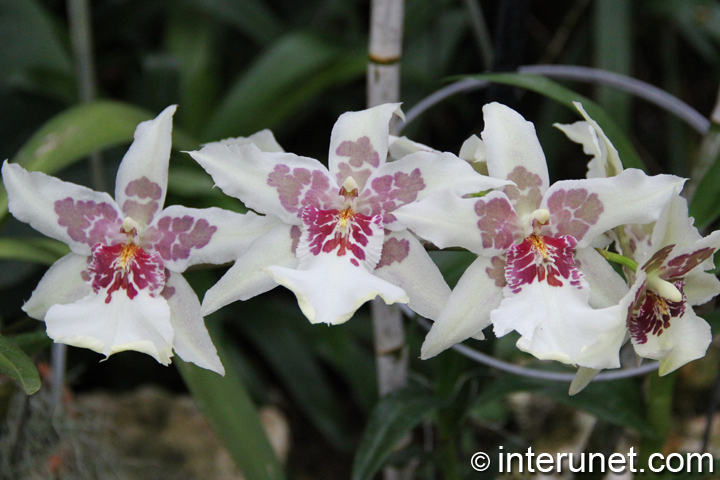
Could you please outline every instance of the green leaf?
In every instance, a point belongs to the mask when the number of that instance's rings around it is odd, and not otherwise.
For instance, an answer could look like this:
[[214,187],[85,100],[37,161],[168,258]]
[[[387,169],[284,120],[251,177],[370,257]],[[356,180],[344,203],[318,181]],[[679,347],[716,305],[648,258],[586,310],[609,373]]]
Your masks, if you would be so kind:
[[566,405],[586,411],[612,424],[633,428],[642,434],[651,437],[655,434],[653,429],[645,418],[643,399],[638,382],[632,379],[590,383],[583,391],[573,396],[568,395],[568,384],[561,382],[553,382],[511,375],[505,375],[494,382],[480,393],[475,402],[476,405],[504,398],[508,394],[520,391],[525,391],[538,393]]
[[379,401],[371,415],[355,457],[351,480],[370,480],[378,472],[399,442],[428,416],[438,408],[440,402],[437,398],[426,393],[419,393],[415,391],[403,390],[395,394],[385,397]]
[[0,372],[20,382],[26,394],[31,395],[39,390],[41,383],[38,370],[30,358],[24,353],[20,347],[16,345],[7,338],[0,335]]
[[[73,107],[55,116],[44,125],[26,142],[12,160],[31,171],[40,171],[51,174],[60,170],[80,160],[94,151],[132,142],[135,129],[140,122],[151,119],[155,116],[147,111],[125,103],[110,101],[98,101]],[[183,150],[191,150],[197,147],[196,142],[176,129],[173,133],[173,147]],[[0,220],[7,214],[7,194],[4,187],[0,187]]]
[[[176,365],[196,401],[237,465],[242,471],[246,480],[280,480],[285,478],[282,467],[277,459],[265,434],[263,426],[255,407],[239,375],[232,368],[227,368],[225,377],[192,364],[184,362],[176,357]],[[228,347],[221,333],[214,328],[212,323],[208,323],[208,327],[220,357],[226,367],[230,367]]]
[[273,128],[296,111],[302,105],[332,85],[360,77],[365,73],[367,60],[365,51],[344,49],[320,40],[307,33],[292,33],[284,36],[260,56],[250,68],[237,80],[208,123],[202,138],[208,141],[251,134],[264,128]]
[[0,83],[6,80],[9,75],[18,73],[18,71],[35,69],[48,70],[71,75],[72,71],[70,60],[67,52],[55,32],[52,18],[39,2],[35,0],[0,0]]
[[28,356],[33,355],[52,345],[53,341],[49,338],[44,330],[42,331],[37,331],[17,334],[7,338],[7,340],[20,348]]
[[707,228],[720,216],[720,191],[717,187],[720,183],[720,125],[714,122],[703,140],[696,165],[693,171],[693,178],[691,182],[696,181],[698,176],[702,175],[689,206],[689,215],[695,218],[695,226],[700,230]]
[[258,0],[186,0],[187,3],[211,15],[218,20],[234,27],[251,38],[260,45],[267,45],[279,36],[285,28],[266,3]]
[[56,240],[48,238],[0,238],[0,259],[22,260],[47,265],[51,265],[61,257],[70,252],[69,247],[65,244]]
[[473,78],[522,87],[550,98],[578,113],[572,102],[576,101],[581,102],[586,111],[601,127],[618,151],[620,157],[625,168],[635,168],[646,170],[645,166],[628,138],[617,124],[601,107],[591,100],[551,80],[541,76],[515,73],[498,73],[473,76]]

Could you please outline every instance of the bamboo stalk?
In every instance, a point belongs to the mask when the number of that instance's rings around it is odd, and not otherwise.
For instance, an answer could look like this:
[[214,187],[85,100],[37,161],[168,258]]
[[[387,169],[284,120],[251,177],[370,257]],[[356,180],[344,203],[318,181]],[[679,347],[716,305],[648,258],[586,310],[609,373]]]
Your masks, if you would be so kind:
[[[369,59],[367,75],[367,106],[371,107],[386,103],[398,102],[400,98],[400,63],[402,52],[402,44],[404,13],[404,0],[372,0],[369,51]],[[401,388],[406,384],[408,363],[408,349],[406,343],[402,315],[398,307],[393,305],[388,306],[377,297],[371,304],[375,344],[379,394],[383,396]],[[384,480],[403,480],[412,478],[413,467],[403,469],[387,467],[383,470]],[[397,123],[391,123],[391,133],[397,132]]]

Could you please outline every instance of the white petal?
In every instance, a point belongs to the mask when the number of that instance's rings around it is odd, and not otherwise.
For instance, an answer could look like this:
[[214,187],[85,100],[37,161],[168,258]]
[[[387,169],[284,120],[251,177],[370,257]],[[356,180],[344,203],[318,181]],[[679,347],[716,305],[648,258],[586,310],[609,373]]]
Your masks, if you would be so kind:
[[463,143],[459,152],[458,157],[466,161],[473,163],[487,163],[487,151],[484,142],[480,138],[473,134]]
[[389,135],[389,145],[388,147],[390,159],[395,160],[399,159],[411,153],[420,152],[422,151],[439,153],[440,152],[426,145],[410,140],[406,136],[400,137]]
[[579,367],[577,372],[571,383],[568,394],[571,396],[576,394],[583,390],[600,372],[600,369],[595,369],[584,367]]
[[297,267],[298,261],[294,253],[294,245],[291,233],[292,229],[296,230],[295,242],[299,241],[300,233],[300,227],[281,224],[261,236],[250,245],[246,251],[214,286],[205,293],[202,305],[202,314],[207,315],[237,300],[246,300],[274,288],[277,284],[264,269],[269,266],[274,265],[290,268]]
[[407,294],[410,300],[408,306],[413,310],[424,317],[436,320],[448,301],[451,291],[441,274],[439,270],[418,240],[406,230],[402,232],[393,232],[385,236],[382,256],[374,272],[376,276],[403,289]]
[[652,233],[651,240],[652,249],[647,252],[647,257],[644,259],[637,257],[641,260],[649,260],[654,253],[664,247],[670,245],[689,245],[701,239],[702,237],[693,225],[694,220],[688,216],[688,208],[687,201],[679,195],[679,191],[676,190],[673,194],[668,202],[664,205],[660,215],[654,226]]
[[690,271],[684,278],[685,285],[683,291],[686,296],[689,305],[701,305],[709,301],[716,296],[720,294],[720,280],[714,274],[706,273],[701,268],[697,268]]
[[33,292],[31,297],[21,308],[31,317],[39,320],[43,320],[49,308],[56,304],[63,304],[72,303],[86,296],[91,292],[91,287],[81,274],[88,268],[88,257],[70,253],[55,262],[47,271]]
[[205,209],[194,209],[181,206],[170,206],[155,218],[151,226],[142,233],[141,246],[158,251],[162,256],[165,267],[172,271],[181,272],[191,265],[200,264],[220,264],[232,261],[240,257],[252,242],[280,222],[275,216],[260,216],[252,212],[241,214],[213,207]]
[[[467,269],[452,292],[446,306],[426,337],[421,349],[421,358],[426,359],[430,358],[449,348],[453,345],[471,337],[483,338],[482,330],[490,324],[490,312],[499,306],[503,298],[502,287],[497,284],[497,275],[490,276],[489,272],[500,275],[500,283],[504,284],[504,263],[497,256],[493,259],[480,256]],[[498,265],[498,261],[503,265]]]
[[399,221],[421,237],[430,241],[440,248],[458,246],[489,257],[504,253],[514,241],[523,237],[518,218],[506,196],[500,192],[492,192],[480,198],[462,198],[448,191],[441,191],[420,201],[407,204],[392,213]]
[[244,145],[252,143],[256,145],[261,151],[268,152],[284,152],[284,150],[276,140],[271,130],[265,129],[247,137],[242,137],[230,138],[215,142],[224,145]]
[[258,212],[277,216],[287,223],[301,224],[300,214],[303,208],[309,204],[324,209],[340,206],[339,188],[324,166],[316,160],[288,153],[274,152],[263,152],[253,144],[239,146],[215,143],[204,146],[200,151],[188,152],[213,178],[215,184],[221,188],[225,194],[238,198],[247,206]]
[[495,178],[514,181],[518,185],[520,192],[520,197],[516,202],[516,208],[519,214],[525,214],[537,208],[536,203],[549,186],[549,177],[545,157],[537,137],[533,124],[527,121],[518,113],[506,106],[496,103],[490,103],[483,107],[485,126],[481,136],[485,144],[487,155],[487,163],[489,175]]
[[154,215],[163,208],[167,187],[168,167],[172,143],[172,118],[177,106],[173,105],[168,107],[154,119],[139,124],[135,131],[134,140],[128,151],[123,158],[117,173],[115,196],[118,204],[125,214],[137,222],[141,227],[150,223]]
[[368,301],[380,295],[386,304],[399,303],[407,303],[409,299],[404,290],[368,272],[362,264],[355,266],[344,257],[340,257],[330,254],[321,254],[310,259],[297,270],[274,266],[267,269],[276,282],[295,292],[299,306],[311,323],[341,324],[350,319],[358,308]]
[[119,232],[123,217],[115,202],[107,193],[94,191],[88,188],[63,181],[40,172],[28,172],[18,164],[11,164],[6,161],[2,168],[3,179],[8,193],[8,209],[17,219],[30,224],[33,228],[48,236],[68,244],[74,253],[82,255],[89,255],[91,246],[97,243],[112,244],[121,239]]
[[637,354],[643,357],[660,360],[659,375],[665,375],[693,360],[703,357],[712,340],[711,329],[707,322],[695,314],[691,308],[687,306],[684,315],[679,318],[671,318],[670,327],[664,330],[661,335],[647,335],[647,341],[643,344],[638,343],[632,338],[634,348]]
[[625,281],[599,253],[592,248],[576,249],[575,256],[576,263],[582,273],[590,288],[589,305],[594,308],[603,308],[617,305],[630,289]]
[[665,204],[669,201],[675,190],[681,187],[685,180],[671,175],[658,175],[650,177],[638,169],[628,169],[613,177],[582,180],[567,180],[554,183],[546,193],[542,201],[541,207],[550,210],[550,223],[548,227],[553,236],[572,235],[578,242],[578,248],[587,247],[598,236],[619,225],[636,223],[643,224],[657,220]]
[[509,182],[477,174],[469,164],[450,153],[417,152],[406,156],[399,160],[383,165],[373,172],[357,201],[358,210],[369,215],[384,214],[384,227],[391,230],[404,229],[403,225],[397,224],[392,213],[398,207],[426,198],[436,192],[445,191],[460,195],[479,192],[505,186]]
[[353,176],[361,191],[372,172],[386,162],[388,150],[389,123],[394,113],[404,119],[398,103],[393,104],[385,104],[358,112],[346,112],[339,117],[332,130],[328,160],[329,170],[338,185],[342,185],[348,176]]
[[505,298],[497,309],[490,312],[495,333],[499,338],[514,330],[521,334],[517,347],[543,360],[552,360],[593,368],[619,368],[619,350],[625,336],[625,322],[629,304],[635,296],[628,294],[619,305],[602,309],[592,309],[588,304],[590,291],[582,276],[578,286],[564,281],[562,286],[552,286],[546,281],[534,281],[522,285],[522,289],[513,294],[509,286],[505,287]]
[[170,322],[174,332],[173,349],[184,361],[193,363],[203,368],[214,371],[224,376],[224,368],[219,358],[215,347],[205,326],[203,318],[200,312],[200,304],[194,291],[180,273],[170,273],[166,278],[166,284],[163,295],[167,300],[170,311]]
[[105,304],[105,296],[92,293],[74,303],[63,305],[55,305],[48,310],[45,319],[48,335],[56,342],[93,350],[107,357],[120,351],[131,350],[139,351],[152,356],[159,362],[165,365],[169,364],[172,353],[173,331],[170,321],[170,310],[165,298],[152,296],[142,289],[132,300],[121,289],[114,293],[110,302]]

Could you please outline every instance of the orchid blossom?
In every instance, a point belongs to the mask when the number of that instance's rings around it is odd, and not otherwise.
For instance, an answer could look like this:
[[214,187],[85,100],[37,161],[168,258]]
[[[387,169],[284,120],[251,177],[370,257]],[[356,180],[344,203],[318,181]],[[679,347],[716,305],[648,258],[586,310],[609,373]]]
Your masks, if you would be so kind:
[[[720,293],[720,282],[715,275],[704,272],[714,268],[712,256],[720,247],[720,230],[704,238],[693,225],[694,221],[688,214],[687,202],[676,190],[655,223],[623,225],[616,235],[618,248],[626,257],[623,261],[632,284],[630,309],[622,312],[624,323],[618,326],[618,331],[627,332],[638,356],[660,361],[659,374],[665,375],[693,360],[703,357],[712,339],[710,326],[693,312],[692,306],[705,303]],[[583,145],[585,153],[595,157],[588,163],[588,177],[610,177],[622,171],[622,165],[616,152],[599,126],[589,118],[580,105],[576,104],[586,120],[569,125],[556,125],[572,140]],[[589,372],[589,378],[598,372]]]
[[401,115],[398,104],[386,104],[367,110],[342,114],[332,130],[329,155],[329,169],[316,160],[282,152],[263,152],[255,145],[210,144],[191,154],[206,170],[225,193],[238,198],[253,210],[280,218],[283,223],[256,240],[221,280],[207,292],[203,302],[203,312],[207,314],[233,301],[248,299],[280,284],[293,291],[303,312],[312,323],[338,324],[348,320],[363,303],[379,295],[389,304],[397,302],[406,303],[423,315],[436,319],[451,291],[421,244],[393,214],[397,208],[423,199],[433,192],[447,189],[454,194],[464,194],[505,186],[509,181],[492,179],[476,174],[468,164],[449,153],[417,152],[387,163],[389,123],[395,113]]
[[171,105],[154,120],[141,123],[135,131],[134,141],[118,168],[114,201],[110,195],[60,180],[40,172],[29,172],[17,164],[4,163],[2,169],[3,180],[8,193],[10,213],[42,233],[68,244],[72,251],[51,266],[23,308],[31,317],[45,321],[48,335],[57,342],[90,349],[108,356],[121,351],[134,350],[149,354],[162,364],[169,364],[174,351],[185,360],[222,374],[224,370],[201,316],[197,296],[181,274],[188,266],[201,263],[223,263],[233,260],[250,241],[273,226],[273,219],[251,214],[243,215],[216,208],[200,210],[174,205],[161,210],[165,200],[171,144],[172,116],[176,107]]
[[[462,198],[450,192],[441,192],[396,210],[395,216],[417,234],[441,247],[460,246],[478,254],[478,259],[465,272],[423,344],[421,357],[428,358],[469,337],[484,338],[482,330],[492,323],[496,335],[502,336],[514,330],[521,334],[516,346],[542,359],[548,359],[595,368],[619,367],[618,350],[625,336],[615,328],[622,321],[619,312],[632,301],[623,297],[629,288],[603,258],[590,247],[600,235],[620,224],[653,222],[683,179],[666,175],[649,177],[639,170],[627,170],[612,178],[560,181],[550,186],[545,158],[532,124],[508,107],[494,103],[483,106],[485,128],[482,134],[484,149],[475,141],[478,161],[485,158],[490,177],[513,182],[501,191],[490,192],[480,198]],[[625,304],[616,303],[617,298],[624,298]]]

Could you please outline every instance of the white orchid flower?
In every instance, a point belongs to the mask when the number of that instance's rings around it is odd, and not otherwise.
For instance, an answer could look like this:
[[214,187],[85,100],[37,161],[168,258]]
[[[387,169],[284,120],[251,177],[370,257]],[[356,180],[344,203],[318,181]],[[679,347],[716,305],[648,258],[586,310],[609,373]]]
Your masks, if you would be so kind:
[[122,161],[117,175],[115,197],[54,178],[40,172],[29,172],[17,164],[3,163],[2,174],[9,200],[9,210],[14,216],[44,234],[68,244],[72,251],[51,266],[23,308],[31,317],[45,321],[48,334],[54,341],[93,350],[108,356],[121,351],[134,350],[149,354],[162,364],[169,364],[174,351],[185,360],[222,374],[224,370],[204,324],[197,296],[181,274],[188,266],[201,263],[223,263],[233,260],[250,241],[272,227],[273,221],[253,214],[243,215],[215,208],[201,210],[175,206],[162,209],[165,200],[171,144],[172,118],[176,106],[167,107],[156,119],[138,124],[133,143]]
[[446,189],[458,195],[499,187],[509,182],[476,175],[469,165],[452,154],[422,151],[403,156],[399,161],[387,162],[389,121],[394,114],[402,115],[398,104],[386,104],[371,109],[341,114],[332,131],[329,155],[329,170],[316,160],[282,152],[263,152],[254,145],[210,144],[191,154],[211,175],[218,186],[227,194],[238,198],[255,211],[279,217],[284,223],[257,240],[218,283],[208,291],[203,301],[203,312],[208,313],[236,300],[245,300],[281,284],[293,291],[303,312],[311,322],[337,324],[347,321],[363,303],[379,295],[389,304],[397,302],[405,303],[424,316],[437,318],[451,291],[421,244],[393,214],[397,208],[423,199],[433,192]]
[[621,320],[619,299],[627,292],[627,286],[600,255],[589,247],[596,238],[619,224],[654,222],[682,179],[666,175],[649,177],[639,170],[629,169],[612,178],[560,181],[550,186],[546,162],[532,124],[508,107],[494,103],[483,106],[485,126],[482,136],[488,172],[491,177],[514,182],[502,191],[491,192],[480,198],[462,198],[449,192],[442,192],[398,209],[394,215],[417,234],[441,247],[461,246],[479,255],[460,280],[422,346],[422,358],[428,358],[469,337],[484,338],[481,330],[493,323],[496,335],[502,336],[514,330],[522,334],[516,346],[542,359],[548,359],[595,368],[611,368],[619,366],[618,350],[625,336],[615,330]]

